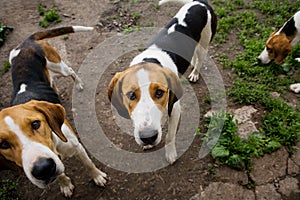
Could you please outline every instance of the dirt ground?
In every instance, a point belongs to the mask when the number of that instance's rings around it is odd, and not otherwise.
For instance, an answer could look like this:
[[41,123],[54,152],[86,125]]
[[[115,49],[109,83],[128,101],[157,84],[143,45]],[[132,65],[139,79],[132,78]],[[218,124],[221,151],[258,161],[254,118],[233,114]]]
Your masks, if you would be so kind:
[[[15,29],[9,34],[5,43],[0,49],[0,67],[8,59],[9,51],[26,38],[29,34],[42,29],[38,24],[41,19],[37,10],[40,3],[46,4],[48,8],[56,7],[63,21],[48,28],[73,25],[95,26],[97,30],[90,33],[78,33],[69,35],[68,39],[56,38],[49,41],[60,53],[64,61],[77,71],[88,54],[102,42],[120,31],[122,26],[139,24],[145,26],[163,27],[166,22],[175,14],[180,6],[174,5],[168,5],[157,9],[153,1],[131,1],[88,0],[84,1],[74,0],[67,0],[63,1],[55,0],[26,1],[20,0],[3,0],[0,4],[0,21],[6,25],[11,26]],[[200,136],[196,136],[187,151],[177,160],[175,164],[156,171],[144,173],[129,173],[116,170],[105,165],[94,158],[94,163],[110,177],[106,188],[101,188],[95,185],[84,168],[76,158],[70,158],[65,161],[66,171],[75,186],[74,193],[72,199],[171,199],[188,199],[193,198],[204,188],[208,187],[210,183],[219,181],[236,183],[244,188],[252,180],[242,172],[236,172],[223,167],[214,166],[212,158],[208,156],[200,160],[198,154],[201,144]],[[115,126],[114,117],[111,112],[106,90],[108,83],[116,72],[125,69],[134,53],[126,55],[118,60],[106,70],[97,88],[96,99],[87,99],[87,101],[95,102],[99,123],[103,126],[108,137],[115,144],[122,148],[136,152],[142,152],[131,136],[119,134],[120,128]],[[18,182],[18,193],[21,199],[65,199],[60,192],[59,186],[54,183],[47,188],[42,190],[30,183],[25,176],[3,171],[0,175],[1,179],[9,178]],[[69,121],[74,125],[72,111],[72,95],[73,83],[71,78],[58,78],[57,84],[62,103],[66,109]],[[204,97],[208,96],[208,90],[204,81],[201,79],[196,83],[192,85],[199,102],[200,112],[199,126],[204,129],[203,115],[210,110],[210,105]],[[1,74],[0,89],[0,109],[8,107],[12,88],[10,73]],[[226,88],[231,85],[230,71],[219,68]],[[211,48],[210,53],[212,57],[217,56],[220,50],[229,52],[227,49],[230,44],[226,44],[218,49]],[[234,180],[228,181],[215,175],[216,171],[226,172],[228,177],[232,176]],[[139,20],[131,16],[133,12],[142,14]],[[261,108],[257,108],[260,116],[264,115]],[[236,51],[230,53],[229,57],[234,57]],[[156,148],[163,148],[163,144]],[[257,120],[262,118],[256,115]],[[229,101],[229,106],[234,107]],[[185,76],[191,71],[189,69]]]

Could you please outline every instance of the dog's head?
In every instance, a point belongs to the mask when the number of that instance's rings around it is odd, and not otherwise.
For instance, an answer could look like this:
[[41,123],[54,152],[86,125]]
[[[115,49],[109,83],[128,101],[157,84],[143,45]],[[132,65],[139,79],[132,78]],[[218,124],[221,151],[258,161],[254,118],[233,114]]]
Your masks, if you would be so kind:
[[168,110],[168,115],[171,116],[173,105],[178,99],[180,99],[183,93],[183,88],[177,75],[169,69],[165,68],[153,63],[141,63],[131,67],[124,71],[116,74],[111,81],[108,88],[108,96],[113,105],[121,116],[132,120],[134,128],[134,136],[137,143],[145,148],[150,148],[158,144],[161,140],[162,132],[161,123],[165,110]]
[[3,109],[0,113],[0,154],[7,160],[16,164],[17,166],[22,167],[26,175],[32,183],[41,188],[43,188],[49,183],[56,179],[57,176],[64,172],[64,167],[59,157],[54,145],[52,131],[63,141],[66,142],[67,140],[61,131],[61,127],[65,119],[65,113],[64,109],[61,105],[40,101],[30,101],[30,102]]
[[273,32],[270,36],[266,43],[266,44],[265,48],[259,56],[258,58],[263,64],[267,64],[273,61],[277,64],[280,64],[288,55],[291,51],[292,47],[290,41],[290,39],[283,33]]

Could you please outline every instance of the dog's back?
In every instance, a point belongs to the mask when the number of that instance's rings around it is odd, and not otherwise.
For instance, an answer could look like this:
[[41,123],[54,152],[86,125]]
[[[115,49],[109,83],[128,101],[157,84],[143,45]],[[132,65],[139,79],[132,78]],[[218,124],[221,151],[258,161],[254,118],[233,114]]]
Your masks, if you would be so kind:
[[56,59],[60,59],[59,55],[56,52],[46,41],[43,41],[43,39],[51,38],[71,33],[82,31],[89,31],[93,29],[91,27],[73,26],[59,28],[37,32],[31,35],[22,43],[15,49],[11,51],[9,60],[11,64],[11,72],[13,84],[13,92],[12,96],[11,105],[23,104],[31,100],[40,100],[47,101],[53,103],[60,103],[59,98],[55,91],[51,86],[50,80],[50,76],[49,72],[47,68],[47,60]]

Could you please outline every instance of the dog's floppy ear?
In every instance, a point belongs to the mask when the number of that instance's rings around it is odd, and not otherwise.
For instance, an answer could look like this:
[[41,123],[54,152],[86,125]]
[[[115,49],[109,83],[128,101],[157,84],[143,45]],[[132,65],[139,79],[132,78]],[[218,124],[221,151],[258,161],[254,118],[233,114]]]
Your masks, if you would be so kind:
[[122,72],[118,72],[120,73],[116,73],[114,77],[112,79],[108,87],[108,97],[112,104],[117,110],[120,116],[124,117],[125,118],[130,119],[130,117],[128,111],[124,105],[123,103],[122,86]]
[[45,116],[48,123],[53,132],[64,142],[67,142],[67,138],[64,135],[61,130],[61,126],[63,125],[65,118],[65,110],[61,105],[57,104],[55,104],[43,101],[31,101],[32,104],[33,102],[33,108],[38,111],[42,113]]
[[172,111],[174,103],[180,99],[182,97],[183,93],[183,88],[179,78],[176,74],[169,69],[168,68],[164,68],[164,70],[166,77],[168,81],[169,96],[168,107],[168,115],[171,116]]

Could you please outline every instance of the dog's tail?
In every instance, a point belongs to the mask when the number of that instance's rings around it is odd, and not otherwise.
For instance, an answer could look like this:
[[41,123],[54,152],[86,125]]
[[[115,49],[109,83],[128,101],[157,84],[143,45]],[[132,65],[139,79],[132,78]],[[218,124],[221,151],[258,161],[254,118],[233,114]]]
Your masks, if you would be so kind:
[[78,32],[91,31],[95,28],[92,27],[80,26],[71,26],[67,27],[63,27],[37,32],[28,37],[31,39],[36,40],[40,40],[48,38],[51,38],[67,34],[72,33]]

